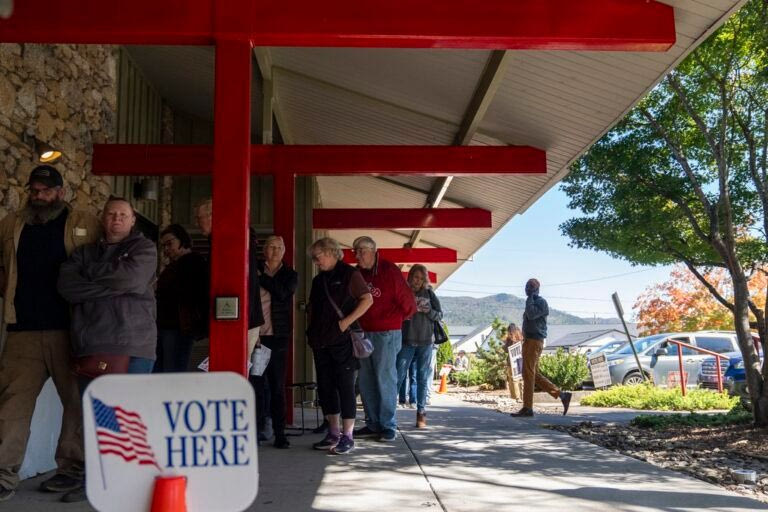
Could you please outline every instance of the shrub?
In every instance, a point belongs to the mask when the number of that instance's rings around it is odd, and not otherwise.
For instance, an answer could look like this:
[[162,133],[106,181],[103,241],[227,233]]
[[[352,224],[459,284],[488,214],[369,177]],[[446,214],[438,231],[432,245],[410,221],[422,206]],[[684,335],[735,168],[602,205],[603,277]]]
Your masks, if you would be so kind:
[[481,369],[471,361],[469,369],[464,372],[452,372],[450,375],[451,381],[463,386],[477,386],[485,383],[485,377]]
[[686,414],[644,415],[634,418],[629,424],[641,428],[646,428],[656,430],[662,430],[672,427],[705,427],[748,424],[752,423],[753,417],[752,413],[736,406],[727,413],[707,414],[698,414],[694,412]]
[[573,390],[580,389],[583,381],[586,379],[589,373],[586,357],[580,354],[570,354],[559,347],[557,351],[554,355],[545,355],[540,358],[539,363],[538,371],[560,389],[565,390]]
[[451,342],[447,341],[439,345],[436,356],[436,372],[439,372],[440,368],[442,368],[442,365],[452,362],[454,357]]
[[616,386],[606,390],[598,391],[581,399],[581,405],[600,407],[621,407],[648,410],[666,410],[685,411],[720,409],[726,409],[730,410],[739,403],[738,397],[731,397],[726,393],[718,393],[713,391],[701,389],[689,390],[684,398],[680,389],[662,389],[647,383],[633,386]]
[[475,366],[482,378],[481,382],[487,384],[494,389],[501,389],[506,387],[506,367],[508,355],[501,342],[492,336],[487,339],[488,345],[488,349],[478,348],[476,355]]

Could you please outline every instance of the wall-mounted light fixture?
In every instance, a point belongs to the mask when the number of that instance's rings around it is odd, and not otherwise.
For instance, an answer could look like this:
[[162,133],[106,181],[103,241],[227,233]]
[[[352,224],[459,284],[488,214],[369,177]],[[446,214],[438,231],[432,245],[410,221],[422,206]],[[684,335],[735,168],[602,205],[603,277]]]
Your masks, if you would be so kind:
[[37,141],[37,152],[38,158],[41,163],[50,163],[54,162],[59,159],[62,155],[61,151],[54,148],[48,144],[41,141]]
[[42,163],[51,163],[57,161],[62,155],[61,151],[60,151],[49,144],[38,139],[37,138],[26,133],[23,133],[21,138],[23,142],[29,146],[33,155],[33,160],[37,160]]

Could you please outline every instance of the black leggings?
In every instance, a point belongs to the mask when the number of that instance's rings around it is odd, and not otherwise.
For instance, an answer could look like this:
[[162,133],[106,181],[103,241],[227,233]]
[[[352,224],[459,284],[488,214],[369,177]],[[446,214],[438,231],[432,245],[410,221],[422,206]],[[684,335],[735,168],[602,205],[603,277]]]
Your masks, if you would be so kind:
[[267,347],[273,346],[270,359],[263,376],[251,376],[250,380],[254,387],[256,394],[257,418],[262,418],[268,415],[272,418],[274,432],[277,437],[283,437],[285,429],[285,372],[287,349],[287,340],[280,343],[271,343],[273,337],[263,336],[260,341]]
[[324,415],[333,415],[341,413],[341,419],[356,419],[355,376],[358,364],[353,355],[351,342],[327,347],[319,347],[313,348],[317,377],[318,391],[320,402]]

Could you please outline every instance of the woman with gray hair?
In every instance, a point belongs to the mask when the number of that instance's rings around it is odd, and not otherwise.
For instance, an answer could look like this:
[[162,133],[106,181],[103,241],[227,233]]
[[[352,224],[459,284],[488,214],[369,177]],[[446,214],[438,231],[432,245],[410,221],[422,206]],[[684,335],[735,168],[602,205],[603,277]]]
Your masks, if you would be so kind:
[[329,424],[329,431],[325,438],[312,446],[318,450],[328,450],[332,454],[345,454],[354,449],[353,432],[356,414],[355,373],[360,365],[354,356],[349,328],[357,326],[357,321],[373,303],[373,298],[366,283],[357,269],[343,262],[343,253],[337,241],[331,238],[323,238],[310,245],[309,253],[320,272],[313,280],[309,300],[309,323],[307,331],[309,345],[313,351],[316,369],[319,397],[323,413]]
[[407,376],[407,372],[412,360],[416,360],[416,372],[417,388],[416,399],[417,409],[416,428],[426,428],[426,405],[427,389],[430,384],[432,370],[430,365],[433,341],[434,323],[442,318],[441,304],[428,283],[428,271],[424,265],[416,264],[410,270],[408,274],[408,282],[415,297],[417,312],[410,318],[404,321],[402,327],[402,347],[397,356],[397,363],[398,385],[402,384]]

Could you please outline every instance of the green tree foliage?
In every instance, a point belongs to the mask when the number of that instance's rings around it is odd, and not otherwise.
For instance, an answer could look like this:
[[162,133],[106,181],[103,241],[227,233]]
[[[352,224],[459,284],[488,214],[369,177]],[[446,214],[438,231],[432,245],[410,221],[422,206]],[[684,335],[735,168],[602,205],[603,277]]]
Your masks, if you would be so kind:
[[556,353],[551,355],[542,355],[539,361],[539,372],[560,389],[565,390],[574,390],[581,389],[582,384],[589,374],[587,365],[586,356],[579,354],[571,354],[559,347]]
[[454,357],[451,342],[447,341],[439,345],[436,356],[436,371],[438,371],[444,364],[448,364],[452,362]]
[[[764,385],[768,362],[762,367],[750,337],[749,313],[755,314],[758,333],[766,344],[766,309],[758,307],[750,297],[747,283],[751,275],[766,269],[768,221],[768,136],[768,1],[751,0],[679,65],[620,122],[575,163],[563,184],[572,208],[581,210],[586,216],[568,220],[560,227],[576,247],[603,251],[637,264],[659,265],[682,262],[723,306],[731,310],[747,370],[747,379],[757,425],[768,426],[768,386]],[[730,281],[731,296],[723,296],[705,277],[708,269],[725,268]]]

